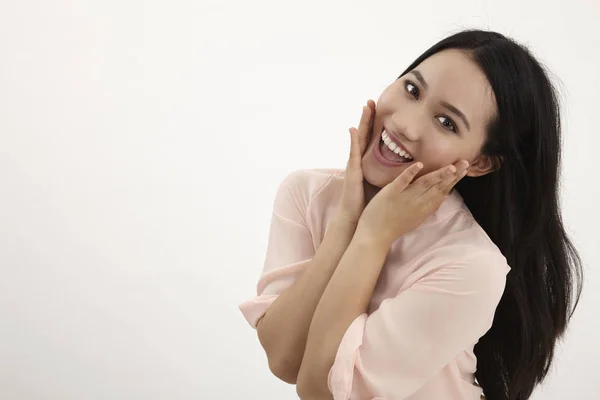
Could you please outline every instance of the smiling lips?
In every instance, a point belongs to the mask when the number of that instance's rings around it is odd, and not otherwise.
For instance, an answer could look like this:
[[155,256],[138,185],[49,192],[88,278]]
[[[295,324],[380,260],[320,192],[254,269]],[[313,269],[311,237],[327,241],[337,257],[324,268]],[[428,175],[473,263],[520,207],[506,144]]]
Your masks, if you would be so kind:
[[[400,143],[390,134],[385,130],[383,130],[381,138],[388,149],[392,152],[409,161],[413,159],[412,155],[403,147],[401,143]],[[402,159],[398,159],[399,161]]]
[[[414,160],[406,158],[406,153],[400,148],[402,147],[397,147],[396,143],[391,141],[390,136],[384,131],[382,132],[382,136],[374,148],[373,152],[376,160],[382,165],[386,167],[397,167],[411,164]],[[400,156],[402,155],[396,153],[396,151],[405,153],[405,156]],[[395,148],[394,152],[390,148],[390,146]]]

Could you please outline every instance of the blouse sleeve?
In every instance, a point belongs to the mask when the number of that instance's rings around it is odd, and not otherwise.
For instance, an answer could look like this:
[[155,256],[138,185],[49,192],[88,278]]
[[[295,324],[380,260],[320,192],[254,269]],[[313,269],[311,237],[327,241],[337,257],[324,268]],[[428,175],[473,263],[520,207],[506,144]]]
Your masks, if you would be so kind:
[[303,175],[302,171],[294,171],[282,181],[276,193],[271,220],[266,256],[263,269],[257,285],[257,295],[239,305],[240,310],[250,325],[256,330],[257,323],[280,293],[291,286],[299,274],[315,254],[315,247],[305,219],[308,202],[298,191],[302,184]]
[[328,386],[335,400],[356,398],[353,393],[367,393],[370,399],[403,399],[413,394],[462,351],[474,345],[491,327],[495,311],[503,293],[509,268],[503,256],[488,252],[473,256],[467,261],[445,265],[426,275],[395,297],[384,300],[378,309],[370,315],[362,314],[353,321],[343,336],[328,378]]

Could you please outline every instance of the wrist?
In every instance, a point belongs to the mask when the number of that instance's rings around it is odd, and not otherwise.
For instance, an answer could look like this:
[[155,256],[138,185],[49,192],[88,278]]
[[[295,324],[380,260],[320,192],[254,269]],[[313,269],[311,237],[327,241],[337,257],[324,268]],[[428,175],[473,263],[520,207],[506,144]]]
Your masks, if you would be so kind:
[[338,212],[333,219],[333,224],[338,227],[352,230],[354,232],[356,229],[358,225],[358,219],[347,215],[340,212]]
[[354,238],[357,242],[372,249],[379,250],[387,252],[390,248],[393,241],[386,238],[381,235],[376,235],[364,229],[362,229],[358,226],[355,233]]

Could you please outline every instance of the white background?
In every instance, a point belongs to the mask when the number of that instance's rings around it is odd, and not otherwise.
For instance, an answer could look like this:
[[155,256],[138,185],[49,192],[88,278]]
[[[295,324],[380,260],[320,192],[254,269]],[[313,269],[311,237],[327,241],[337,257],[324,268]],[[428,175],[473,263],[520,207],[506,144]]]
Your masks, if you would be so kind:
[[563,214],[566,225],[586,264],[586,290],[546,385],[532,397],[537,400],[600,399],[599,345],[600,263],[597,230],[600,220],[595,204],[600,200],[597,165],[600,129],[600,27],[600,4],[596,0],[548,1],[302,1],[156,1],[126,0],[82,1],[2,0],[0,7],[0,399],[295,399],[295,388],[272,377],[257,338],[236,307],[253,294],[263,261],[274,193],[283,176],[297,168],[344,167],[348,149],[348,128],[358,122],[362,105],[370,98],[375,99],[418,55],[446,35],[471,27],[497,30],[529,46],[554,73],[564,110]]

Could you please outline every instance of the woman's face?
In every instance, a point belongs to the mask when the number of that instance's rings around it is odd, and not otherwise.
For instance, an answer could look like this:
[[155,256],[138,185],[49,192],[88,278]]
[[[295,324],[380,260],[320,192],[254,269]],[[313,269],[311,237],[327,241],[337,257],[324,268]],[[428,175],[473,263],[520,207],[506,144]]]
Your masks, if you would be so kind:
[[480,176],[492,171],[492,165],[488,157],[480,156],[480,151],[486,137],[485,127],[487,123],[497,112],[494,94],[485,76],[474,62],[468,59],[464,52],[452,49],[437,53],[425,60],[413,70],[397,80],[385,89],[378,100],[372,138],[363,157],[362,166],[365,179],[374,186],[381,188],[395,179],[410,163],[393,163],[389,165],[381,160],[382,154],[388,158],[399,157],[383,148],[382,135],[384,131],[395,142],[408,151],[412,158],[412,162],[421,161],[424,166],[416,178],[443,167],[465,159],[471,163],[467,176]]

